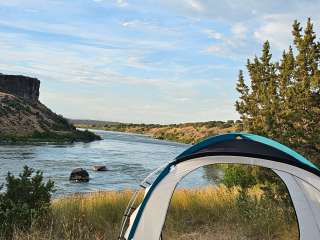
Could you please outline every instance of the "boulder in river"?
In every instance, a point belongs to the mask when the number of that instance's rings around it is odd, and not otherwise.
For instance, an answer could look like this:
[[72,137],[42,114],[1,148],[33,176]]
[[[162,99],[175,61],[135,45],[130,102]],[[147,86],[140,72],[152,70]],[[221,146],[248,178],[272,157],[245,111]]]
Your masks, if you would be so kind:
[[94,167],[93,165],[93,170],[96,171],[107,171],[108,170],[106,166],[104,165],[95,165]]
[[79,182],[88,182],[89,180],[89,174],[85,169],[81,168],[77,168],[73,170],[70,175],[69,179],[70,181]]

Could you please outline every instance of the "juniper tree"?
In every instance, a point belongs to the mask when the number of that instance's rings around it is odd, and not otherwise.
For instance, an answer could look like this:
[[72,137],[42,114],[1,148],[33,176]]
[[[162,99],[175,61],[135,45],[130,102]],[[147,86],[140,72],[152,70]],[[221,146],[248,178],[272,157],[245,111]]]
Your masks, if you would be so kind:
[[264,43],[261,58],[255,57],[253,61],[248,60],[247,67],[250,79],[251,79],[251,84],[250,88],[244,83],[244,79],[242,71],[240,72],[237,87],[237,89],[240,94],[240,100],[236,102],[236,110],[240,113],[245,129],[259,134],[266,135],[266,133],[273,132],[278,124],[278,121],[275,115],[278,111],[279,105],[279,101],[277,91],[277,85],[276,64],[271,61],[272,56],[270,52],[270,45],[268,41]]
[[291,146],[309,157],[314,161],[319,163],[320,143],[320,73],[319,65],[320,63],[320,43],[316,41],[316,35],[313,30],[313,24],[309,18],[304,31],[297,20],[294,22],[292,31],[293,39],[293,47],[289,46],[288,50],[284,51],[279,61],[272,61],[272,56],[270,52],[270,45],[268,41],[264,43],[261,56],[248,61],[247,66],[250,82],[250,86],[246,86],[242,70],[240,73],[236,88],[240,95],[239,99],[236,103],[236,109],[239,113],[241,117],[244,130],[263,135],[273,138]]

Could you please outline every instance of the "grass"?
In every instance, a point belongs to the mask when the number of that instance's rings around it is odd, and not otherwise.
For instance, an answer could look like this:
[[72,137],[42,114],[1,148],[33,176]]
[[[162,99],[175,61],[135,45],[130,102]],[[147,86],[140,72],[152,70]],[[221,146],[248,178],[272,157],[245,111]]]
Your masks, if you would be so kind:
[[39,132],[35,131],[33,134],[29,135],[1,135],[0,133],[0,144],[6,143],[7,144],[26,143],[30,144],[31,143],[62,143],[85,142],[89,142],[97,140],[101,140],[102,138],[94,133],[87,130],[83,131],[78,130],[74,129],[73,131],[57,132],[51,131],[43,132]]
[[[203,240],[212,239],[231,240],[235,239],[266,240],[272,239],[287,240],[298,239],[298,230],[294,215],[280,207],[276,206],[271,202],[263,200],[260,190],[255,188],[250,190],[250,197],[243,203],[239,204],[239,189],[221,186],[189,190],[182,189],[175,192],[170,205],[164,228],[164,240],[179,240],[185,239],[190,240],[199,239]],[[72,240],[78,239],[115,240],[118,236],[122,216],[128,202],[132,195],[132,191],[122,191],[118,192],[101,192],[89,194],[80,194],[52,201],[52,215],[45,219],[41,225],[35,223],[30,232],[15,232],[14,240],[54,240],[63,239]]]

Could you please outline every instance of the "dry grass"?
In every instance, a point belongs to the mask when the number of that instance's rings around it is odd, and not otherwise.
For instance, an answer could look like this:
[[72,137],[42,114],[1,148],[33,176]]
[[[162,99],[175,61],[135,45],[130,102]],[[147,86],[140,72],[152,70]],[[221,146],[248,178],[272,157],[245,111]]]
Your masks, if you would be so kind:
[[166,221],[165,232],[166,239],[231,239],[258,239],[262,240],[277,239],[285,240],[298,239],[298,232],[294,214],[289,216],[282,208],[275,206],[270,202],[261,200],[261,190],[255,187],[249,191],[250,199],[244,209],[239,209],[238,199],[239,189],[235,188],[227,188],[222,186],[220,187],[211,187],[192,190],[180,190],[174,194],[170,207]]
[[[253,205],[247,206],[253,211],[249,217],[244,217],[237,204],[238,189],[235,188],[229,189],[225,187],[209,187],[205,188],[192,190],[177,190],[173,196],[164,229],[164,235],[166,240],[180,240],[184,239],[191,240],[197,239],[199,240],[218,239],[223,240],[260,239],[271,239],[288,240],[298,239],[297,227],[294,221],[287,221],[284,213],[281,209],[274,206],[270,210],[271,204],[260,205],[259,201],[253,201]],[[101,239],[108,240],[117,239],[119,231],[121,218],[127,204],[132,195],[132,191],[123,191],[119,192],[104,192],[82,195],[76,195],[56,200],[52,204],[52,216],[48,216],[46,223],[40,227],[35,225],[30,233],[16,233],[14,240],[51,240],[66,239],[70,240],[81,239]],[[254,200],[261,193],[257,190],[253,189],[250,194]]]
[[107,130],[124,132],[144,134],[149,135],[155,138],[179,142],[184,143],[195,143],[200,141],[210,136],[216,135],[224,133],[233,132],[236,130],[236,124],[226,125],[215,126],[209,122],[205,122],[201,123],[189,123],[166,125],[131,124],[105,125],[105,126],[87,125],[79,124],[75,127],[84,128]]
[[191,124],[186,126],[173,127],[171,126],[159,128],[151,128],[147,133],[156,138],[161,139],[176,141],[186,143],[195,143],[200,141],[209,136],[217,135],[223,133],[231,132],[235,131],[235,127],[234,126],[226,128],[213,127],[203,126],[199,127]]

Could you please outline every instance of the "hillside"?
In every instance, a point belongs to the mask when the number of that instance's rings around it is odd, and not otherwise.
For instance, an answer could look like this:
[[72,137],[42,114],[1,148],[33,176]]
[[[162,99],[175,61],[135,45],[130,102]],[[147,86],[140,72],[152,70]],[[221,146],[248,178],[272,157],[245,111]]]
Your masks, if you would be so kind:
[[75,126],[83,128],[101,129],[104,130],[125,132],[145,134],[149,135],[155,138],[180,142],[187,143],[194,143],[199,141],[209,136],[223,133],[232,132],[236,130],[239,123],[232,120],[226,121],[228,122],[219,121],[199,122],[191,123],[171,124],[167,125],[153,124],[142,124],[120,123],[96,122],[99,124],[83,124],[91,121],[84,121],[70,120]]
[[60,142],[91,141],[100,139],[100,137],[91,132],[78,130],[63,117],[53,112],[38,100],[40,82],[36,79],[21,76],[7,75],[0,75],[0,142],[23,142],[27,141],[44,142]]

